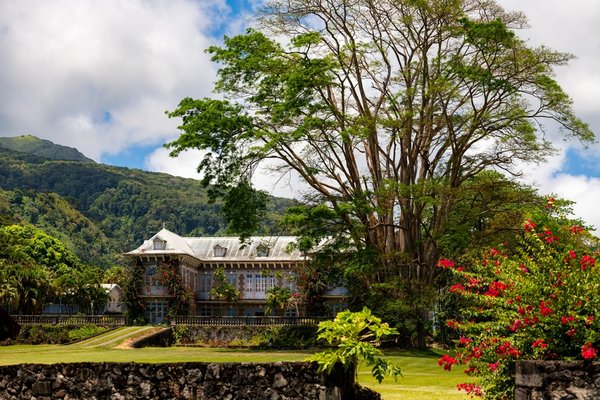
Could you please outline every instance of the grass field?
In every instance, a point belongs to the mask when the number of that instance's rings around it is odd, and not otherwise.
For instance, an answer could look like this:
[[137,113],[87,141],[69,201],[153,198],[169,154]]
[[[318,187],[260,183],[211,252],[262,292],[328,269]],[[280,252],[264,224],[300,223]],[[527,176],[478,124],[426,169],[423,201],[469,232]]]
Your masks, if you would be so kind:
[[[119,349],[112,347],[86,347],[74,345],[18,345],[0,347],[0,365],[24,363],[89,362],[147,362],[151,363],[196,361],[207,362],[263,362],[286,361],[302,361],[312,353],[297,351],[265,351],[184,347],[128,349]],[[387,354],[402,368],[403,376],[395,384],[393,380],[379,384],[370,376],[370,372],[365,366],[359,369],[359,382],[381,393],[386,400],[420,400],[467,399],[467,396],[461,396],[456,390],[456,384],[464,381],[466,376],[458,370],[450,372],[443,371],[436,362],[440,355],[435,352],[418,352],[398,351]]]

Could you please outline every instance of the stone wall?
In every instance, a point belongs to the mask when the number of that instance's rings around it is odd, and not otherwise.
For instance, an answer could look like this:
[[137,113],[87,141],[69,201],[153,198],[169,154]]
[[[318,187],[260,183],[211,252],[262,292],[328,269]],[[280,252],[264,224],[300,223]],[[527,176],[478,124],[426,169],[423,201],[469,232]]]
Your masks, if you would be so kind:
[[581,361],[521,361],[516,364],[515,388],[515,400],[587,400],[600,399],[600,363],[596,363]]
[[362,389],[355,392],[347,389],[348,383],[352,384],[351,379],[341,368],[329,377],[317,373],[317,364],[298,362],[281,362],[269,364],[241,363],[192,363],[139,364],[135,363],[81,363],[44,365],[40,364],[28,364],[8,366],[0,366],[0,399],[30,399],[34,400],[67,399],[72,400],[109,399],[113,400],[142,399],[261,400],[290,400],[295,399],[340,400],[350,399],[375,400],[380,398],[378,394]]

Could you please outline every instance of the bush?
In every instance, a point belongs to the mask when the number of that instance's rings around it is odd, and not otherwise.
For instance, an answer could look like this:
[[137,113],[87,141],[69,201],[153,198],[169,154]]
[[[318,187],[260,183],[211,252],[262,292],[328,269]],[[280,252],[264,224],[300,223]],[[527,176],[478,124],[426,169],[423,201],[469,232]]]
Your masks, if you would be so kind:
[[76,329],[70,330],[68,333],[69,338],[73,341],[83,340],[100,334],[105,332],[110,328],[106,327],[101,327],[94,324],[85,325],[80,327]]
[[257,335],[258,347],[265,348],[288,349],[304,349],[318,346],[317,345],[317,326],[274,326],[269,328],[265,331]]
[[40,325],[23,325],[15,343],[34,344],[66,344],[74,341],[81,340],[94,336],[109,329],[108,327],[99,327],[93,324],[85,325],[81,326],[65,325],[39,324]]
[[459,389],[490,399],[513,399],[515,361],[522,359],[577,359],[592,360],[597,358],[600,341],[600,322],[595,316],[600,307],[600,275],[595,264],[598,241],[580,226],[556,212],[553,199],[545,209],[537,213],[524,223],[517,245],[512,248],[501,246],[488,250],[478,257],[467,260],[459,266],[450,260],[440,260],[438,266],[451,272],[455,278],[448,290],[466,305],[460,318],[447,321],[447,325],[458,331],[457,353],[444,355],[437,363],[449,371],[455,363],[466,365],[465,373],[478,377],[481,387],[472,382],[459,385]]

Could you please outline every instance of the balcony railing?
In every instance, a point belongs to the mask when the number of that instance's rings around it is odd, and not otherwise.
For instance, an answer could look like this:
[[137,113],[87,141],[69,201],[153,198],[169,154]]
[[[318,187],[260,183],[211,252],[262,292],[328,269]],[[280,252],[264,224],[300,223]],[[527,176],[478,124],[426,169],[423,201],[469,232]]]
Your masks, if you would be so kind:
[[246,325],[255,326],[312,326],[316,325],[320,322],[329,319],[326,317],[293,317],[271,316],[247,316],[237,317],[224,316],[220,317],[210,316],[177,316],[171,320],[172,325],[194,325],[217,326],[242,326]]
[[108,326],[122,326],[126,325],[126,317],[122,315],[13,315],[12,317],[21,325],[43,324],[64,325],[81,325],[92,324]]

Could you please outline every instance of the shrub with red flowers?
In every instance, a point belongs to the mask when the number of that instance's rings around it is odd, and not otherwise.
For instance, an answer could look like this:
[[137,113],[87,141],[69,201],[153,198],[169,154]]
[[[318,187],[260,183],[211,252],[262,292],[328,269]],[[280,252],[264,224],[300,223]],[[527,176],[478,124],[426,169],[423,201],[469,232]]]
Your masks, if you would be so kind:
[[597,360],[600,347],[600,324],[595,316],[600,307],[600,273],[596,265],[598,240],[577,224],[573,223],[557,210],[553,199],[545,208],[525,221],[514,249],[501,246],[462,260],[440,260],[438,266],[452,273],[453,279],[448,288],[452,296],[459,296],[466,306],[459,318],[446,322],[447,326],[456,330],[460,338],[456,343],[456,353],[442,357],[437,364],[448,370],[458,363],[464,365],[466,373],[479,379],[459,385],[458,389],[488,399],[512,399],[514,395],[514,368],[516,360],[531,359]]
[[169,308],[168,313],[169,317],[173,317],[176,315],[183,315],[187,314],[192,303],[193,299],[193,293],[184,283],[183,278],[180,273],[177,260],[168,257],[164,262],[159,264],[160,283],[166,287],[170,295],[169,302]]

